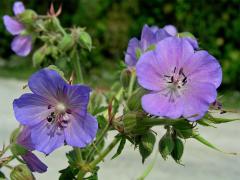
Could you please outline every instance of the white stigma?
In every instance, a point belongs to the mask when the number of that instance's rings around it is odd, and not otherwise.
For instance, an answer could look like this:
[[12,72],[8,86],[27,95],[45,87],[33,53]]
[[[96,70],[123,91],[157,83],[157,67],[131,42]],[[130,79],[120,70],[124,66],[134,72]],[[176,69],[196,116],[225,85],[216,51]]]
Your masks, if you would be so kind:
[[56,107],[56,111],[59,113],[65,113],[67,109],[66,108],[65,104],[61,103],[58,103]]

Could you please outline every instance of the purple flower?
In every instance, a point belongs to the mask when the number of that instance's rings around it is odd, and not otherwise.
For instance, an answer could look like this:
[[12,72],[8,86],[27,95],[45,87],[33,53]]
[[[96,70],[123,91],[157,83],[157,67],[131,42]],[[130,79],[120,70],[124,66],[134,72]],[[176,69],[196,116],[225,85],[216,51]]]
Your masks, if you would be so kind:
[[38,159],[39,158],[30,151],[33,151],[35,149],[31,137],[31,133],[29,129],[30,128],[25,127],[24,128],[20,134],[17,139],[17,143],[21,145],[27,149],[29,151],[24,155],[22,155],[23,160],[24,160],[29,168],[32,172],[37,172],[42,173],[47,171],[47,166]]
[[33,93],[27,93],[23,95],[18,99],[14,100],[13,105],[16,119],[22,124],[28,126],[31,131],[31,138],[34,143],[35,149],[44,153],[48,154],[65,143],[72,146],[80,147],[84,147],[93,141],[96,135],[98,125],[95,118],[87,112],[87,108],[89,100],[90,89],[88,86],[80,85],[68,85],[56,71],[47,69],[43,69],[32,75],[28,83],[30,89]]
[[[15,36],[16,35],[11,45],[12,50],[18,55],[21,56],[26,56],[31,52],[32,46],[32,40],[31,36],[27,35],[21,35],[21,34],[25,29],[24,25],[15,18],[5,15],[3,16],[3,21],[6,28],[8,32]],[[16,17],[19,14],[23,13],[25,10],[25,8],[22,2],[15,2],[13,6],[13,11]]]
[[142,55],[136,66],[136,71],[139,84],[151,92],[142,97],[142,108],[148,113],[153,115],[171,118],[178,118],[182,116],[191,121],[194,121],[199,119],[208,111],[209,105],[216,100],[217,92],[216,90],[222,82],[222,70],[217,60],[206,51],[194,51],[193,47],[185,38],[170,37],[163,40],[156,45],[156,49],[154,51],[150,51]]
[[160,30],[157,26],[149,27],[148,25],[144,25],[141,35],[141,39],[139,41],[137,38],[133,38],[129,40],[127,51],[125,55],[125,63],[130,67],[134,67],[136,64],[139,57],[137,57],[137,53],[139,53],[141,54],[147,51],[150,46],[155,44],[165,38],[170,36],[165,30],[161,29]]

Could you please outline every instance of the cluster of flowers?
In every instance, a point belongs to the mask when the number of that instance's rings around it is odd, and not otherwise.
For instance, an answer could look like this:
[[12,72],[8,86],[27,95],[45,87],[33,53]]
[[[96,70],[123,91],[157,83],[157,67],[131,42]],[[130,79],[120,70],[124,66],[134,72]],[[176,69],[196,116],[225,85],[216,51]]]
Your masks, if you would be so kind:
[[222,72],[221,67],[217,60],[205,50],[197,50],[199,49],[197,41],[194,37],[180,37],[175,27],[171,25],[168,25],[161,29],[157,27],[148,27],[146,24],[143,28],[140,41],[133,37],[129,42],[127,51],[125,57],[125,61],[129,68],[129,69],[136,70],[137,77],[139,85],[148,90],[150,92],[142,97],[142,107],[148,114],[175,119],[180,117],[184,117],[190,121],[195,121],[203,117],[208,110],[211,103],[215,102],[217,95],[216,89],[220,86],[222,79]]
[[[175,27],[170,24],[161,29],[155,26],[151,27],[145,25],[142,30],[141,39],[132,38],[129,42],[125,57],[125,62],[129,69],[137,75],[138,84],[149,92],[141,98],[142,107],[145,112],[155,116],[166,117],[172,119],[183,117],[191,121],[195,121],[203,117],[208,110],[211,103],[215,102],[217,97],[217,89],[220,85],[222,80],[222,72],[221,67],[217,60],[206,51],[199,49],[197,40],[193,37],[185,36],[180,36]],[[65,144],[75,147],[85,147],[93,141],[96,136],[98,125],[96,118],[89,114],[87,110],[91,90],[88,86],[82,85],[72,85],[65,81],[56,71],[45,68],[37,72],[31,76],[28,83],[31,93],[24,94],[19,98],[14,100],[13,107],[16,118],[24,128],[17,139],[17,143],[21,145],[27,149],[27,153],[21,156],[32,172],[46,172],[47,166],[40,161],[31,151],[37,150],[47,155],[59,147]],[[21,56],[25,56],[30,53],[32,46],[32,37],[26,34],[26,30],[24,24],[18,20],[18,16],[26,10],[24,6],[20,1],[14,4],[13,10],[16,17],[11,17],[7,15],[3,17],[6,28],[12,35],[16,35],[12,43],[12,50]]]

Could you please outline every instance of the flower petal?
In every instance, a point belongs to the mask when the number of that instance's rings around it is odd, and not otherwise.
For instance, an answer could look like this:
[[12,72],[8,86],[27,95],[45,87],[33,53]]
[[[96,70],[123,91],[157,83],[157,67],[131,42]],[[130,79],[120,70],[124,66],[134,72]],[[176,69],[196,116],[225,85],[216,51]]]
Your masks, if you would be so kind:
[[137,48],[141,49],[140,48],[139,40],[136,38],[132,38],[131,40],[130,38],[130,42],[129,40],[127,51],[125,55],[125,63],[129,66],[135,66],[137,62],[136,50]]
[[11,44],[11,47],[14,52],[18,55],[21,56],[25,56],[29,55],[30,51],[31,53],[32,45],[32,40],[31,36],[27,36],[19,35],[15,37]]
[[46,172],[48,167],[42,162],[41,162],[39,158],[31,152],[29,151],[27,154],[23,155],[22,156],[23,159],[26,163],[28,167],[32,172],[36,172],[41,173]]
[[25,29],[23,24],[11,17],[7,15],[6,15],[4,16],[3,17],[3,21],[6,28],[8,32],[12,34],[13,35],[17,35],[19,34]]
[[176,36],[177,34],[177,30],[175,26],[171,25],[167,25],[162,28],[166,31],[168,31],[166,32],[172,36]]
[[185,63],[189,61],[189,57],[193,55],[194,54],[194,50],[192,46],[186,39],[174,37],[170,37],[164,39],[157,44],[155,51],[157,55],[158,61],[162,61],[160,63],[163,69],[164,67],[165,71],[165,72],[172,73],[174,69],[175,68],[176,68],[178,72],[180,68],[182,68]]
[[97,119],[89,114],[87,114],[85,118],[81,118],[77,117],[78,118],[72,117],[71,122],[67,128],[64,131],[65,136],[67,144],[72,146],[81,147],[81,148],[86,146],[93,141],[96,136],[96,134],[98,127]]
[[185,39],[192,45],[195,50],[198,50],[199,48],[198,42],[197,39],[188,37],[184,37],[183,39]]
[[[217,94],[217,93],[216,89],[214,85],[210,83],[202,83],[196,82],[192,82],[187,85],[186,90],[184,93],[183,102],[184,100],[184,109],[183,116],[189,120],[194,121],[200,119],[207,111],[211,103],[212,103],[216,100]],[[195,117],[190,117],[194,115],[198,115]]]
[[50,111],[48,108],[48,104],[47,100],[40,96],[35,94],[27,93],[23,95],[18,99],[15,99],[13,103],[13,107],[16,119],[22,124],[25,125],[34,125],[38,123],[43,120],[49,115]]
[[20,1],[16,1],[13,6],[13,11],[15,15],[17,15],[23,13],[25,11],[25,7],[23,3]]
[[146,51],[150,45],[154,44],[155,42],[155,34],[153,30],[147,25],[144,25],[143,29],[142,30],[140,43],[141,45],[141,49],[144,51]]
[[53,124],[51,125],[46,122],[47,121],[43,121],[38,124],[34,126],[31,126],[31,137],[34,144],[35,145],[35,149],[46,154],[47,155],[49,154],[56,149],[64,144],[64,135],[63,130],[58,129],[58,127]]
[[17,143],[21,145],[30,151],[33,151],[34,149],[34,145],[31,138],[31,132],[29,128],[30,127],[25,126],[22,131],[17,138]]
[[222,81],[222,72],[221,67],[218,61],[206,51],[197,51],[191,58],[190,57],[191,61],[188,61],[185,65],[184,69],[186,72],[186,76],[188,76],[188,80],[194,81],[195,82],[199,82],[210,83],[214,85],[217,89],[219,87]]
[[66,99],[69,109],[71,109],[71,113],[74,114],[74,113],[82,117],[82,118],[86,116],[88,103],[89,101],[89,97],[91,90],[88,86],[80,85],[69,85],[67,89],[66,87],[66,95],[67,99]]
[[55,103],[59,101],[60,99],[64,97],[64,89],[67,89],[68,85],[67,84],[63,79],[56,71],[45,68],[45,69],[40,70],[32,75],[29,80],[28,83],[29,87],[33,93],[37,94],[37,95],[45,97],[47,99],[53,103]]
[[170,35],[163,29],[158,29],[160,30],[156,31],[155,36],[155,43],[156,43],[168,37],[171,37],[171,35]]
[[145,53],[140,57],[140,58],[136,66],[136,70],[138,81],[139,84],[143,87],[149,90],[157,91],[164,87],[163,74],[164,76],[165,68],[164,70],[162,65],[161,67],[160,59],[156,56],[156,52],[154,51],[150,51]]
[[142,98],[142,106],[144,110],[148,113],[152,115],[164,117],[173,118],[178,118],[182,115],[183,111],[183,102],[181,98],[176,98],[173,103],[173,101],[170,101],[169,96],[165,96],[164,93],[161,92],[155,93],[144,95]]

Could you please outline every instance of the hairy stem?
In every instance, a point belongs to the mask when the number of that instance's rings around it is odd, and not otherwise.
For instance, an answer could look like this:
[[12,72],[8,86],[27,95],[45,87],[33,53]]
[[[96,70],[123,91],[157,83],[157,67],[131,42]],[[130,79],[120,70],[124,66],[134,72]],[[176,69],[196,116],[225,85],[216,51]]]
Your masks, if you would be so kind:
[[72,50],[72,55],[71,59],[72,57],[72,62],[73,66],[76,76],[76,82],[79,83],[83,84],[84,82],[84,81],[81,65],[79,55],[76,48],[74,48],[73,52]]
[[117,144],[119,142],[120,138],[116,138],[116,136],[113,140],[108,146],[95,160],[90,163],[91,170],[92,169],[94,169],[98,163],[100,163],[111,151]]

